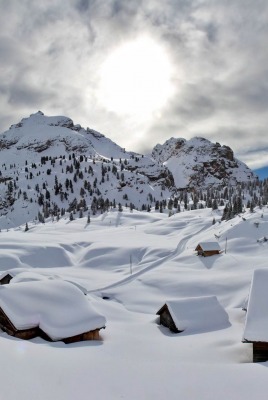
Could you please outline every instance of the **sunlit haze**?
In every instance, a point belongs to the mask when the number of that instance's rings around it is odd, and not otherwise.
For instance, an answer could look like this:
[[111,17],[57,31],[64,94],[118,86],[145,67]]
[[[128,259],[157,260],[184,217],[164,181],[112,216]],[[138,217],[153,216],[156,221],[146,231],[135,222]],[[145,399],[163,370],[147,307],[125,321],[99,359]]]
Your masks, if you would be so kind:
[[164,49],[154,41],[148,38],[140,38],[134,41],[124,44],[111,53],[104,62],[100,69],[100,83],[98,93],[98,101],[108,110],[120,114],[124,114],[145,120],[151,118],[154,112],[159,111],[166,103],[168,99],[172,96],[173,90],[171,81],[172,75],[172,68],[166,53]]

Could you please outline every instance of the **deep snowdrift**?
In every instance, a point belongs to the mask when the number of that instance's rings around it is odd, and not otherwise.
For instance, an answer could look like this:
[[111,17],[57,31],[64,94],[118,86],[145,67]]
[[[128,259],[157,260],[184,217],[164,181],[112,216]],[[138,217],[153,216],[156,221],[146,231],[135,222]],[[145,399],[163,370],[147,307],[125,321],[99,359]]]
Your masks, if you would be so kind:
[[[254,268],[266,268],[268,243],[259,239],[268,234],[268,212],[266,208],[253,213],[246,213],[226,222],[220,222],[220,212],[208,209],[183,212],[168,218],[166,214],[130,212],[110,212],[92,219],[88,226],[84,217],[70,222],[68,218],[44,224],[29,225],[30,230],[24,233],[24,227],[1,232],[0,255],[1,271],[13,269],[13,273],[29,271],[22,280],[38,279],[39,275],[73,282],[90,294],[94,308],[107,319],[106,331],[101,331],[102,342],[84,342],[68,345],[59,342],[50,344],[39,338],[27,342],[13,338],[4,333],[0,334],[1,361],[5,367],[1,372],[1,390],[3,399],[12,400],[19,395],[21,399],[29,398],[67,400],[90,395],[97,399],[176,399],[180,397],[191,400],[227,399],[248,400],[264,398],[268,388],[266,364],[252,364],[252,345],[242,343],[246,312],[242,310],[248,295]],[[166,301],[206,296],[216,296],[221,307],[228,316],[229,323],[219,329],[204,330],[201,320],[194,334],[173,334],[166,328],[159,325],[156,313]],[[205,258],[196,256],[195,247],[200,241],[215,241],[216,237],[222,250],[220,255]],[[217,222],[212,225],[214,216]]]

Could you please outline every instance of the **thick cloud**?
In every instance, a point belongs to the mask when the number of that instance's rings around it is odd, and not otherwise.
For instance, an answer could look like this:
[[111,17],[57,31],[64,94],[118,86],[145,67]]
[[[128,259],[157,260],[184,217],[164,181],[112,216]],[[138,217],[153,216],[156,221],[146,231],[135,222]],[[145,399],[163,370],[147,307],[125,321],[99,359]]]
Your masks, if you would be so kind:
[[[163,142],[172,136],[189,138],[195,136],[201,136],[231,146],[239,157],[253,167],[259,167],[266,164],[267,147],[265,139],[268,122],[268,50],[267,46],[268,28],[268,3],[264,0],[220,0],[169,0],[162,2],[155,0],[55,0],[39,2],[32,0],[0,0],[1,9],[0,18],[0,102],[1,108],[0,131],[7,129],[9,125],[40,109],[48,115],[62,114],[71,117],[75,122],[101,131],[122,146],[137,151],[146,152],[157,142]],[[106,57],[121,44],[134,40],[146,34],[164,48],[173,66],[172,82],[175,92],[162,110],[146,122],[109,112],[98,100],[99,69]]]

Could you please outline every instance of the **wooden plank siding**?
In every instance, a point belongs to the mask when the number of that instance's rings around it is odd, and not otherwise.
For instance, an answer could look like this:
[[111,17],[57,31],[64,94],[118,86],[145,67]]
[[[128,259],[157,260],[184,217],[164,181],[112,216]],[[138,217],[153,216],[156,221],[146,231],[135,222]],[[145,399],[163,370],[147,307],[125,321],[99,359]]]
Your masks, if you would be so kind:
[[210,256],[219,254],[219,251],[215,250],[207,250],[202,252],[202,256],[207,257],[205,256]]
[[168,308],[166,304],[156,313],[160,316],[160,324],[168,328],[174,333],[179,333],[183,331],[179,330],[178,330],[175,324]]
[[12,336],[27,340],[35,337],[38,336],[37,327],[32,328],[23,330],[17,330],[16,328],[1,308],[0,309],[0,328],[5,332]]
[[87,332],[71,337],[63,339],[62,340],[63,342],[67,344],[81,341],[92,340],[99,340],[101,339],[99,333],[100,329],[95,329],[95,330]]
[[264,362],[268,361],[268,343],[264,342],[253,342],[253,362]]

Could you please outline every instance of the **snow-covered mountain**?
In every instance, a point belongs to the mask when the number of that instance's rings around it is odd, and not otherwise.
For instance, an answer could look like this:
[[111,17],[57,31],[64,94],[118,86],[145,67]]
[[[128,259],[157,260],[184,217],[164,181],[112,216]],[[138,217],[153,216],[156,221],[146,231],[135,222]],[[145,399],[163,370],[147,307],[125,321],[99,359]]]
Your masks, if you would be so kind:
[[63,116],[47,117],[40,111],[12,126],[0,136],[0,155],[2,163],[0,169],[0,228],[14,226],[36,218],[41,208],[43,214],[49,214],[43,208],[60,212],[67,210],[84,209],[96,202],[96,207],[107,208],[111,203],[132,206],[139,209],[156,199],[169,198],[173,185],[173,178],[167,167],[149,157],[132,152],[128,152],[103,135],[89,128],[85,129],[78,125],[74,125],[72,120]]
[[152,158],[160,162],[170,170],[174,178],[176,188],[195,187],[204,187],[213,185],[232,184],[236,184],[239,182],[244,182],[255,178],[255,174],[242,162],[235,158],[231,148],[224,145],[222,146],[218,143],[213,143],[206,139],[200,137],[196,137],[188,141],[182,138],[172,138],[166,141],[163,145],[157,144],[152,151]]
[[253,179],[254,175],[244,164],[234,158],[233,152],[229,147],[211,143],[207,139],[195,138],[187,142],[185,139],[171,139],[162,146],[157,144],[150,157],[126,150],[95,130],[75,125],[71,119],[63,116],[47,117],[40,111],[11,126],[9,130],[0,135],[0,229],[17,226],[35,219],[40,221],[51,215],[55,216],[64,215],[65,211],[72,212],[98,211],[103,212],[111,208],[125,206],[134,209],[150,211],[151,207],[166,207],[168,201],[181,189],[199,188],[204,190],[207,186],[235,184]]
[[[8,163],[16,163],[16,166],[25,165],[25,159],[29,163],[39,161],[40,156],[45,157],[66,157],[73,153],[77,157],[84,155],[96,161],[119,160],[133,160],[125,165],[127,170],[136,172],[149,177],[153,181],[160,181],[168,186],[173,184],[172,178],[167,168],[159,162],[135,152],[128,152],[123,148],[119,146],[111,140],[95,130],[88,128],[84,129],[79,124],[75,125],[71,119],[63,116],[47,117],[39,110],[37,113],[33,114],[28,118],[24,118],[17,124],[12,125],[9,130],[0,135],[0,148],[1,160]],[[167,177],[170,181],[168,182],[164,181]]]
[[111,153],[116,159],[125,156],[125,150],[117,145],[100,133],[88,128],[84,129],[79,125],[75,125],[71,119],[63,116],[56,116],[50,117],[46,116],[40,111],[27,118],[24,118],[18,123],[11,126],[9,130],[3,133],[0,137],[0,150],[6,149],[11,151],[6,153],[10,162],[18,161],[26,156],[30,162],[36,161],[36,152],[43,155],[56,156],[76,152],[80,154],[86,154],[89,156],[95,157],[101,154],[102,157],[111,157]]

